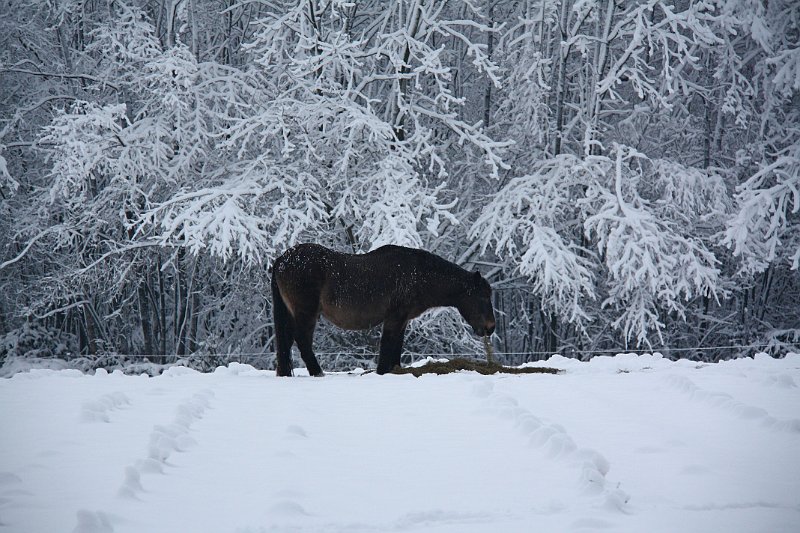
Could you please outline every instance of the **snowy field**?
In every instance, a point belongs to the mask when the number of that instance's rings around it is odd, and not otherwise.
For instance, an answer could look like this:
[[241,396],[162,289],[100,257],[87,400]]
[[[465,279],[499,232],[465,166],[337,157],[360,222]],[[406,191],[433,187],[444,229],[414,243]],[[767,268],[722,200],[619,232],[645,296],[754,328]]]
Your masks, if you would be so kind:
[[587,364],[556,357],[545,363],[565,370],[563,374],[482,376],[472,373],[425,377],[330,374],[323,378],[276,379],[273,373],[233,364],[208,375],[177,367],[156,378],[124,376],[120,373],[35,370],[0,381],[0,532],[30,533],[161,532],[257,533],[267,531],[557,532],[562,531],[689,532],[798,532],[800,521],[800,355],[794,353],[779,361],[764,356],[709,365],[684,361],[673,363],[656,356],[597,357]]

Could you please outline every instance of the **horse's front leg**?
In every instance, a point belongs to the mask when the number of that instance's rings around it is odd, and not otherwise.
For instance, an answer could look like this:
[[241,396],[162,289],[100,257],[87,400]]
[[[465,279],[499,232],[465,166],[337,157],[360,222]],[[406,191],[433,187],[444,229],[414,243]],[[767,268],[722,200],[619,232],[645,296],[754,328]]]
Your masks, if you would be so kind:
[[384,321],[377,367],[377,374],[384,374],[392,371],[395,367],[400,365],[403,339],[407,323],[405,320],[388,319]]
[[313,336],[316,325],[317,319],[314,315],[299,315],[295,320],[294,335],[303,360],[310,375],[317,377],[325,376],[313,352]]

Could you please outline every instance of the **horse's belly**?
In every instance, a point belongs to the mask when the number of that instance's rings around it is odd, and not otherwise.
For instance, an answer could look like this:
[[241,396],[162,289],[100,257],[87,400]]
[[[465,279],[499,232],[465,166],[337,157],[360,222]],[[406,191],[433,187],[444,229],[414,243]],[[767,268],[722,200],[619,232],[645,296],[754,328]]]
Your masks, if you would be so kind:
[[325,318],[338,327],[349,330],[359,330],[368,329],[380,324],[383,320],[382,315],[365,312],[357,310],[346,309],[332,305],[322,305],[322,313]]

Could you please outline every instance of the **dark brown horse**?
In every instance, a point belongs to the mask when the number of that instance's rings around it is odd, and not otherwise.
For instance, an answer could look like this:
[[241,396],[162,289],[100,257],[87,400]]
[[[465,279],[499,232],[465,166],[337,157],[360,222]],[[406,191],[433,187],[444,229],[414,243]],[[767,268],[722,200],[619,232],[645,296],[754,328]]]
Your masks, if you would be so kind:
[[400,363],[404,333],[408,322],[432,307],[454,306],[478,336],[492,335],[495,326],[490,284],[477,272],[469,272],[429,252],[397,246],[385,246],[365,254],[344,254],[313,244],[301,244],[290,249],[274,262],[271,286],[272,290],[278,376],[292,376],[291,347],[296,342],[309,373],[314,376],[322,376],[323,372],[313,352],[312,345],[313,334],[320,314],[339,327],[350,330],[368,329],[383,323],[377,369],[378,374],[389,372]]

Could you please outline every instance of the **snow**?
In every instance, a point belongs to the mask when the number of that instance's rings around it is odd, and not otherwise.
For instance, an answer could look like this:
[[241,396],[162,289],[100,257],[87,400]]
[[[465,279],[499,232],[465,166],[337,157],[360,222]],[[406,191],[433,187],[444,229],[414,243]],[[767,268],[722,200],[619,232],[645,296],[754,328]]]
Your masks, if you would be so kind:
[[658,355],[622,354],[580,362],[556,356],[542,364],[565,370],[560,375],[480,375],[467,372],[443,376],[378,376],[373,373],[329,374],[325,377],[275,378],[273,373],[234,363],[207,374],[176,366],[157,377],[47,369],[31,370],[0,381],[0,523],[4,532],[146,532],[382,531],[481,532],[486,531],[771,532],[800,531],[800,353],[775,360],[764,355],[714,364],[667,360]]

